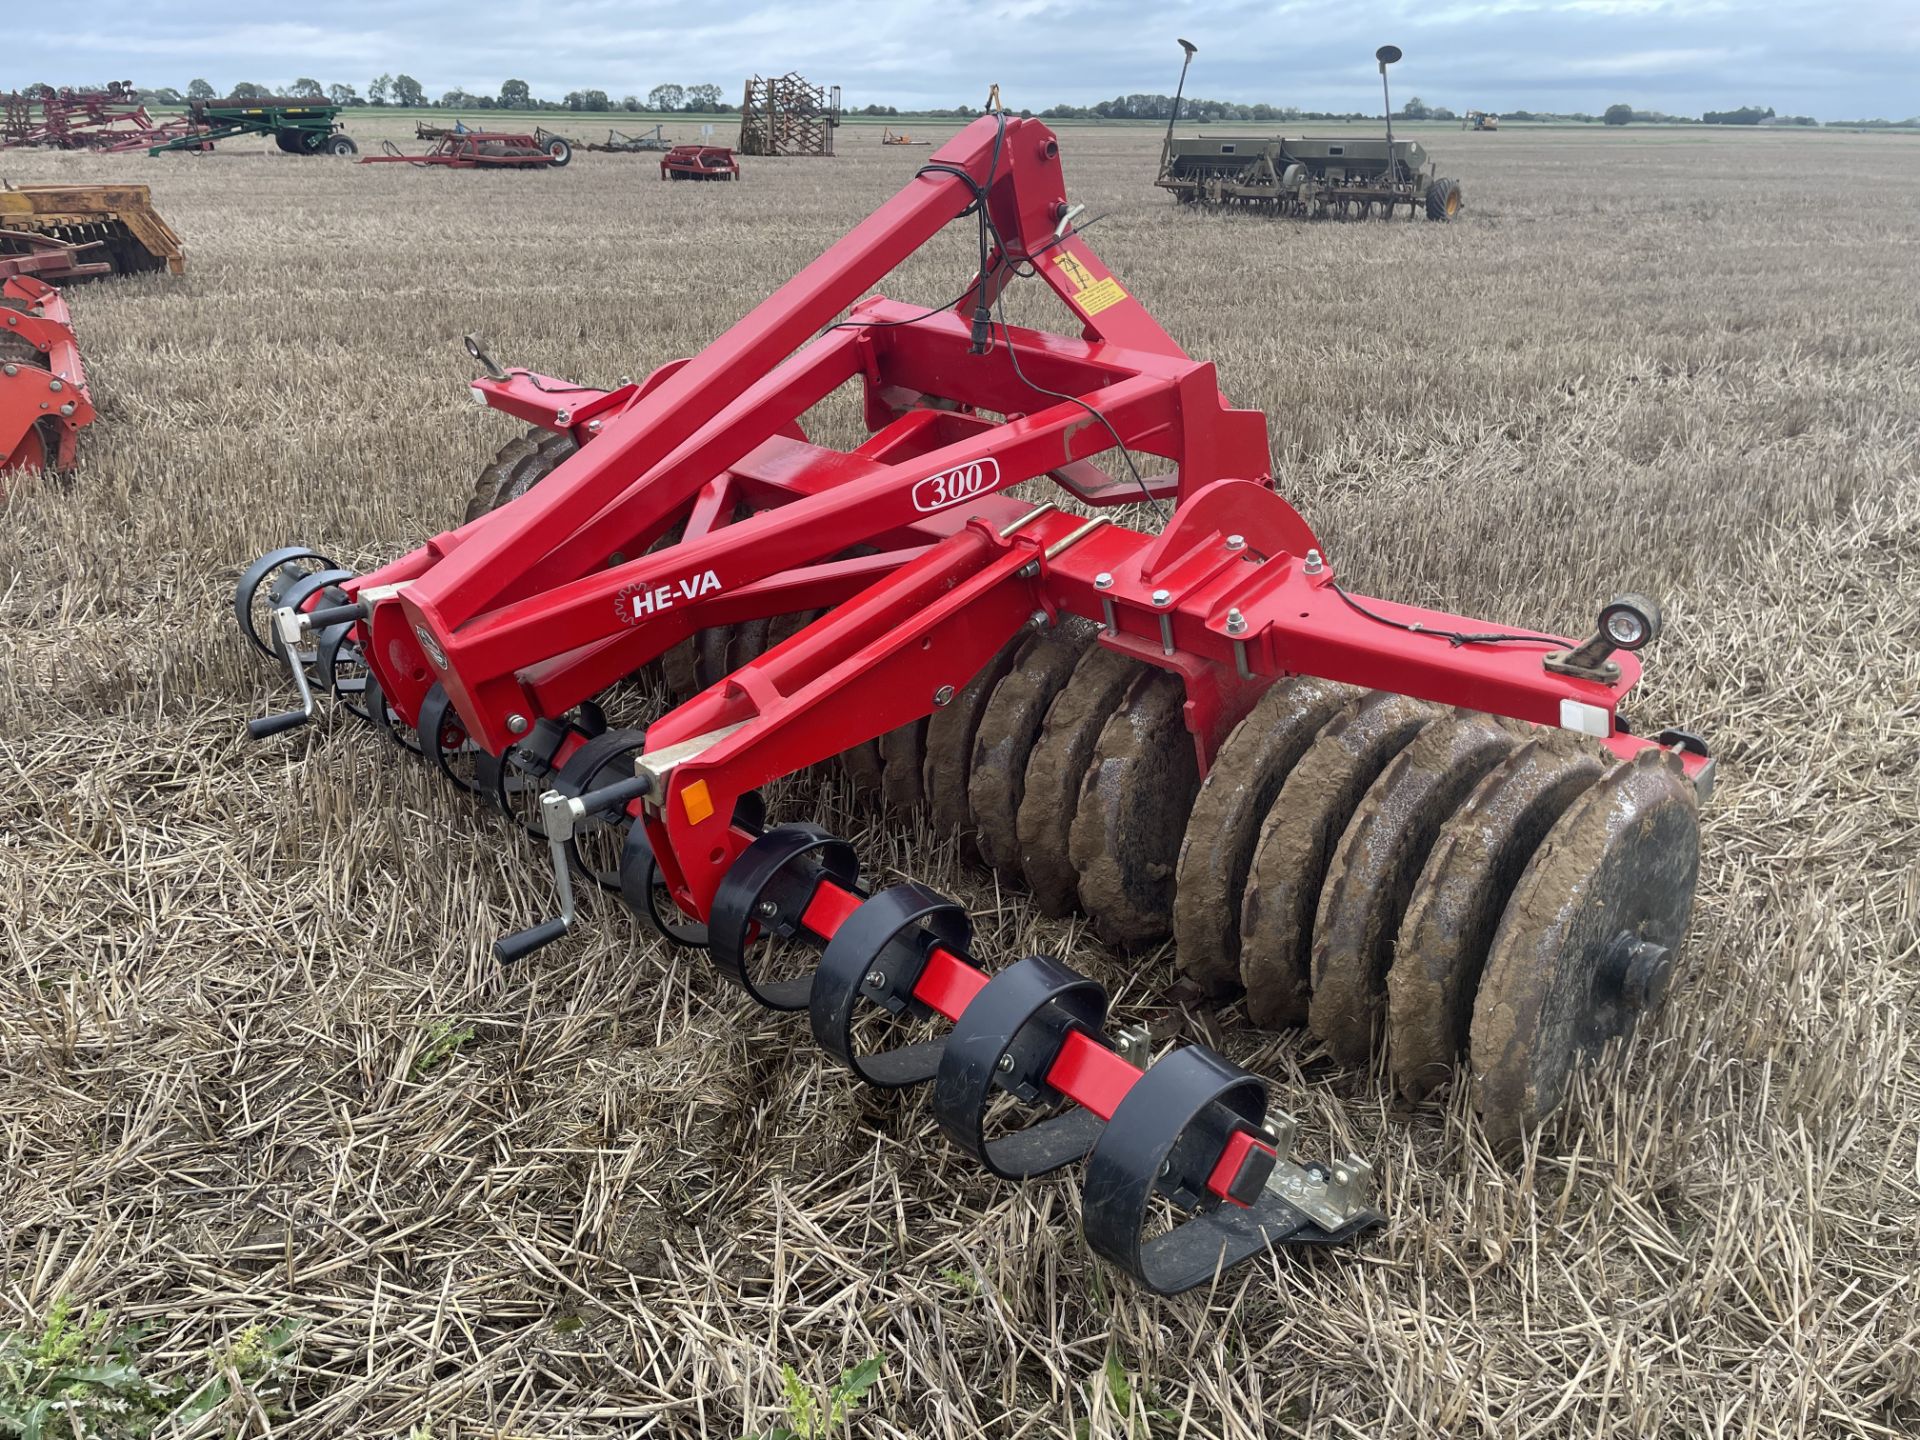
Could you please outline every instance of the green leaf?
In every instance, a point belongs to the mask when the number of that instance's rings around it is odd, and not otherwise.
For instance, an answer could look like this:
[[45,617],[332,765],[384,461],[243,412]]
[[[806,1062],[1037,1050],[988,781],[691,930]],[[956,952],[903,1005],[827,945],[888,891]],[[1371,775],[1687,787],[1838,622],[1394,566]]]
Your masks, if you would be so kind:
[[1108,1350],[1105,1365],[1105,1375],[1109,1393],[1115,1404],[1123,1414],[1130,1412],[1132,1401],[1132,1388],[1117,1351]]
[[849,1408],[862,1399],[878,1380],[884,1369],[885,1363],[885,1354],[876,1354],[843,1372],[833,1388],[833,1397],[835,1401]]

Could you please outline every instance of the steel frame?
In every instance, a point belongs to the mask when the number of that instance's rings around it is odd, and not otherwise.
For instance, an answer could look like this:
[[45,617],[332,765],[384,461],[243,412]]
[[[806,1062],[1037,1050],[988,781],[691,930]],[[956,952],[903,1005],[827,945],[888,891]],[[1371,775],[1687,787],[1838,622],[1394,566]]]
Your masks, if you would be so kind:
[[55,441],[47,458],[54,470],[68,470],[76,463],[78,431],[95,417],[86,377],[67,305],[58,290],[29,274],[15,274],[0,282],[0,332],[35,349],[42,356],[46,368],[9,361],[0,364],[0,471],[9,468],[9,458],[21,453],[32,431],[45,425]]

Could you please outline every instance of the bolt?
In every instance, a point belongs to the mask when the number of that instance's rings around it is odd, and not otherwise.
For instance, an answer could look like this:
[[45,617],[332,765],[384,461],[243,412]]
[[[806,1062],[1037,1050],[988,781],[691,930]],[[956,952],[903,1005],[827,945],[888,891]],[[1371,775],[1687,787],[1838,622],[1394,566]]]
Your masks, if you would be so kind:
[[631,385],[633,382],[631,376],[621,375],[617,381],[617,386],[624,387]]
[[955,688],[951,685],[943,685],[934,692],[933,701],[936,708],[943,708],[950,704],[955,694]]
[[867,973],[865,980],[866,987],[872,989],[881,989],[886,983],[886,977],[884,973],[878,970],[874,970]]
[[1244,536],[1237,534],[1229,534],[1225,540],[1226,548],[1231,551],[1238,551],[1243,549],[1246,543]]
[[54,393],[60,393],[64,388],[63,382],[58,379],[53,379],[49,385],[49,390]]
[[571,410],[566,409],[562,409],[556,412],[555,421],[558,425],[566,426],[571,424],[572,418]]
[[762,919],[772,919],[778,916],[778,907],[773,900],[762,900],[755,905],[754,910],[755,915]]
[[590,434],[598,434],[602,427],[602,422],[598,419],[588,421],[586,428]]
[[1104,590],[1110,588],[1113,584],[1113,578],[1109,572],[1099,572],[1094,579],[1094,588]]
[[1014,1068],[1014,1061],[1013,1056],[1009,1053],[1001,1055],[997,1063],[997,1070],[1003,1073],[1010,1073]]
[[528,720],[522,715],[515,713],[507,717],[506,726],[510,733],[517,735],[525,733],[528,728]]
[[1164,607],[1170,604],[1171,598],[1170,591],[1163,589],[1157,589],[1152,592],[1151,601],[1157,607]]
[[1172,1170],[1171,1159],[1163,1162],[1159,1170],[1159,1176],[1163,1179],[1170,1177]]
[[1028,627],[1037,631],[1046,629],[1051,622],[1045,610],[1037,610],[1029,616]]
[[1324,567],[1321,553],[1316,549],[1309,549],[1305,558],[1304,572],[1309,575],[1321,574]]
[[1243,614],[1238,608],[1230,608],[1226,620],[1226,632],[1235,636],[1244,633],[1247,628],[1247,623]]
[[59,414],[63,416],[70,416],[74,413],[75,407],[73,402],[67,402],[59,407]]
[[14,377],[19,373],[17,365],[10,363],[0,368],[7,377]]

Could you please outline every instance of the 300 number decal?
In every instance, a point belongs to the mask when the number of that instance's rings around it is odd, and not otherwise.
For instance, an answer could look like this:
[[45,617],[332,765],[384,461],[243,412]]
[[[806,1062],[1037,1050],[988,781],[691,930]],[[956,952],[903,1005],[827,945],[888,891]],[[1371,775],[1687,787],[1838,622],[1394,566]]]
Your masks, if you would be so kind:
[[916,509],[922,512],[934,512],[959,503],[971,497],[997,487],[1000,473],[997,461],[991,458],[981,460],[924,478],[913,487],[912,498]]

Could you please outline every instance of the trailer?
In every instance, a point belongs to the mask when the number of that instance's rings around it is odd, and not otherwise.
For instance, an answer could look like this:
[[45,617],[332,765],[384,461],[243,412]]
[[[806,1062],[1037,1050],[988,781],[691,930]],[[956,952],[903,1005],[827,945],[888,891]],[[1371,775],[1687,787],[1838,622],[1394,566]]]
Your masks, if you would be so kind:
[[252,134],[271,137],[281,150],[291,154],[348,156],[357,153],[357,146],[338,121],[341,106],[289,98],[231,99],[189,102],[182,129],[162,142],[148,146],[147,154],[210,149],[221,140]]
[[541,129],[529,134],[458,129],[441,132],[425,154],[410,154],[383,140],[383,155],[361,157],[360,163],[402,163],[425,167],[468,169],[539,169],[562,168],[571,161],[572,143]]

